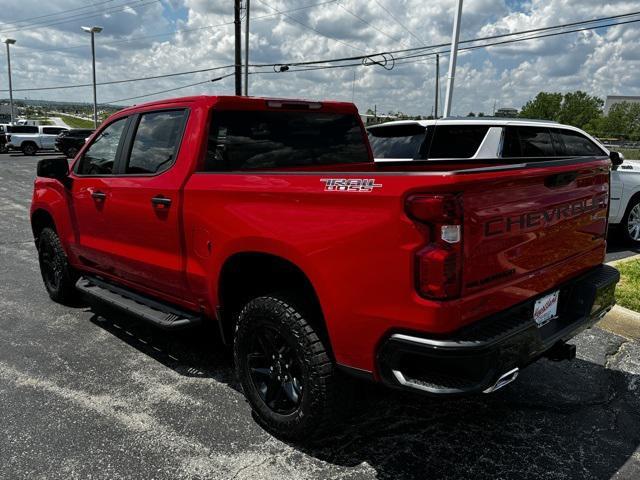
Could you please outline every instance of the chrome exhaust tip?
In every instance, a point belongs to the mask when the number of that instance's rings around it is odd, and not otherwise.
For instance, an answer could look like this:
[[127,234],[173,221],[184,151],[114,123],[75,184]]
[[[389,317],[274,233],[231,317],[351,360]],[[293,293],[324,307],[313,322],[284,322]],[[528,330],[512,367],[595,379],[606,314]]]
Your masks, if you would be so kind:
[[494,385],[484,390],[483,393],[491,393],[509,384],[514,381],[518,377],[519,373],[519,368],[517,367],[500,376]]

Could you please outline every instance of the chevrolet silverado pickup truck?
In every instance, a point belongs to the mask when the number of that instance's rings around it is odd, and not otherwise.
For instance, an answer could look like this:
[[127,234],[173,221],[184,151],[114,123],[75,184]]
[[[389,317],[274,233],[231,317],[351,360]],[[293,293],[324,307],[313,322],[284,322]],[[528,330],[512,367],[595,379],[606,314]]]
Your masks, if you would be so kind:
[[247,399],[261,424],[282,437],[304,439],[325,429],[346,401],[342,387],[350,375],[396,388],[438,396],[490,393],[514,380],[520,370],[539,358],[570,359],[576,352],[566,341],[596,322],[612,307],[619,272],[604,264],[611,162],[607,155],[517,158],[430,158],[428,149],[423,161],[374,163],[367,135],[353,103],[214,96],[199,96],[147,103],[122,110],[110,117],[81,149],[70,168],[64,158],[39,161],[30,217],[44,284],[51,299],[65,304],[81,293],[86,299],[109,304],[162,328],[176,331],[210,321],[233,350],[236,372]]

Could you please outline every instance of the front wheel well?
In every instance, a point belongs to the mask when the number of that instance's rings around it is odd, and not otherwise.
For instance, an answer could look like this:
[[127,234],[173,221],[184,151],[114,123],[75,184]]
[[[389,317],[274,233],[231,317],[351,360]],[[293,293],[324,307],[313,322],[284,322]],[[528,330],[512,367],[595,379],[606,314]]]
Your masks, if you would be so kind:
[[42,209],[37,209],[31,216],[31,223],[34,239],[37,245],[39,240],[40,234],[44,228],[51,228],[56,232],[55,223],[53,218],[47,211]]
[[269,254],[253,252],[235,254],[226,261],[221,270],[218,286],[218,296],[220,304],[220,312],[219,319],[225,340],[233,339],[233,332],[239,314],[243,307],[252,299],[260,296],[273,295],[280,297],[286,297],[305,313],[310,324],[312,324],[329,348],[328,334],[319,300],[311,282],[305,273],[297,266],[291,262],[281,257]]

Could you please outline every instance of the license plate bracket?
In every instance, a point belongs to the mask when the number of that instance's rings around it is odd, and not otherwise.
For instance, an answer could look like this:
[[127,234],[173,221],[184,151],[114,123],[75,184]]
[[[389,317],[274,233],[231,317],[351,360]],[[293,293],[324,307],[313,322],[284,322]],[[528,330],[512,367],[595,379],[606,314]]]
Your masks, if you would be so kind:
[[536,300],[533,311],[533,318],[539,329],[557,317],[559,295],[560,291],[557,290]]

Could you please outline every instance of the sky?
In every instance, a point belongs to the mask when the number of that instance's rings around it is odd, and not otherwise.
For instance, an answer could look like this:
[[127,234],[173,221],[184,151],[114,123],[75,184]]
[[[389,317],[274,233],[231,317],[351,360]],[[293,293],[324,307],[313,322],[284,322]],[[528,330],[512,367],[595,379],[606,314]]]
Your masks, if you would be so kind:
[[[229,65],[234,59],[233,0],[3,0],[0,22],[0,39],[15,38],[11,53],[14,89],[91,83],[90,35],[81,31],[81,25],[99,25],[105,29],[96,36],[97,82],[143,77]],[[570,91],[580,89],[603,98],[609,95],[640,95],[640,22],[602,29],[459,53],[452,111],[454,115],[483,112],[491,115],[495,107],[520,107],[540,91]],[[284,63],[343,57],[450,42],[456,0],[251,0],[250,21],[250,63]],[[433,113],[435,93],[435,62],[433,56],[398,62],[389,70],[377,65],[299,72],[276,73],[268,68],[249,77],[249,95],[330,100],[354,101],[361,111],[377,106],[378,112],[401,111],[412,115]],[[562,0],[464,0],[461,30],[461,40],[640,11],[640,1]],[[231,69],[129,83],[98,86],[98,101],[106,103],[199,82],[230,73]],[[118,102],[123,105],[170,97],[198,94],[234,94],[233,76],[223,80],[143,98]],[[66,101],[92,101],[91,87],[15,93],[14,97]],[[0,90],[8,89],[5,49],[0,50]],[[441,99],[445,96],[448,56],[443,54],[440,61]],[[6,91],[0,91],[0,98],[9,96]]]

